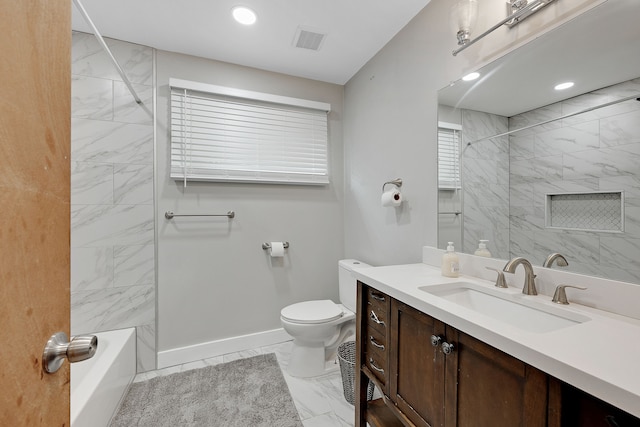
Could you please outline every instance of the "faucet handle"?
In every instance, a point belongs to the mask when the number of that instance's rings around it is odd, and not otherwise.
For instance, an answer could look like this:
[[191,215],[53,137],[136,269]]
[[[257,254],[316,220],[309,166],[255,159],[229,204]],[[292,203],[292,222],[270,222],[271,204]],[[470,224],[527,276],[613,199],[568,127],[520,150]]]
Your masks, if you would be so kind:
[[586,290],[586,287],[582,287],[571,285],[566,285],[562,284],[557,286],[553,297],[552,302],[560,304],[568,305],[569,303],[566,294],[565,288],[573,288],[581,290]]
[[495,286],[501,288],[508,288],[503,271],[494,268],[488,267],[486,267],[486,269],[494,271],[498,273],[496,280]]

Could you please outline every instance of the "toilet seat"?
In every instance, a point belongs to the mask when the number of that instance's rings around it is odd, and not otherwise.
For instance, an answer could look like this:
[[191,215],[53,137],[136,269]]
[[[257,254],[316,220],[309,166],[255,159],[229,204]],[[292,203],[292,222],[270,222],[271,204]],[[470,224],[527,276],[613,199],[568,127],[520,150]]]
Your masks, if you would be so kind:
[[312,301],[307,301],[293,304],[286,307],[281,310],[282,319],[292,323],[307,324],[317,324],[329,322],[340,318],[345,314],[340,306],[329,300],[316,300]]

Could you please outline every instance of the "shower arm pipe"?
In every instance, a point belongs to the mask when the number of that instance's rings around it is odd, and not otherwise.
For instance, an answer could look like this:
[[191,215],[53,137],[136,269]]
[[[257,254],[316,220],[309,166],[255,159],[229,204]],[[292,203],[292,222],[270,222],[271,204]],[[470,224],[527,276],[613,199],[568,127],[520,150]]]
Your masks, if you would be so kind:
[[546,120],[509,131],[488,137],[484,137],[467,143],[467,146],[486,140],[490,140],[496,138],[510,135],[514,133],[553,122],[596,110],[631,100],[635,100],[640,101],[640,94],[635,94],[637,95],[627,96],[627,97],[590,107],[571,113],[559,117]]
[[96,38],[110,59],[137,103],[142,105],[142,101],[134,89],[130,81],[122,68],[114,56],[95,25],[79,0],[73,0],[73,2],[87,23],[91,28]]
[[455,56],[477,42],[503,25],[507,24],[511,21],[513,21],[515,25],[520,17],[523,17],[532,13],[538,10],[538,8],[545,6],[555,0],[536,0],[515,12],[499,22],[472,40],[452,52],[453,56]]

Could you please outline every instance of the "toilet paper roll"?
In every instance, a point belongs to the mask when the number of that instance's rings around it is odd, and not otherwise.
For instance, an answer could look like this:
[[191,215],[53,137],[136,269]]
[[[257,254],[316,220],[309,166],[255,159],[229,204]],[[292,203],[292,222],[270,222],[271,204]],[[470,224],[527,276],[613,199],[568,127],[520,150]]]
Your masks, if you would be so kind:
[[284,243],[282,242],[270,242],[271,247],[270,250],[270,255],[272,258],[279,257],[283,257],[284,255]]
[[383,207],[399,206],[402,202],[402,195],[400,191],[396,188],[397,189],[391,189],[384,192],[381,197],[381,203]]

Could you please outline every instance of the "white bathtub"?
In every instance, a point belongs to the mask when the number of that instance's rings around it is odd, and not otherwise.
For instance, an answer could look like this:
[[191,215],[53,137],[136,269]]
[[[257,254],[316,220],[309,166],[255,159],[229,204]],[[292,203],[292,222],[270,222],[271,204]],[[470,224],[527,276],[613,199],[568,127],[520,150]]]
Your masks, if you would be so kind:
[[135,328],[124,329],[98,333],[94,334],[98,337],[98,348],[94,357],[84,361],[71,364],[71,427],[106,427],[127,390],[136,372],[136,339]]

